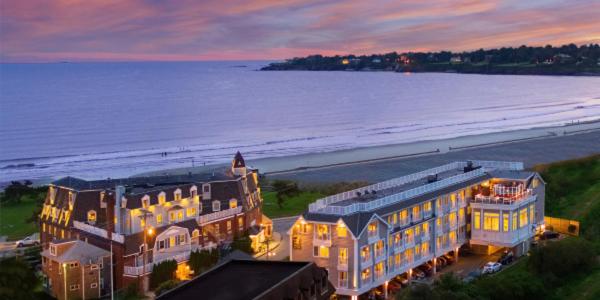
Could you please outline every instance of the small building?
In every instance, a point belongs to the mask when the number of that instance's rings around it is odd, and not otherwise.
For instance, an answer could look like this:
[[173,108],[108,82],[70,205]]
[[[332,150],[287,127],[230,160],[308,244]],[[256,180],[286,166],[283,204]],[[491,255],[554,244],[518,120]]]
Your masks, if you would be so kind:
[[48,249],[44,250],[41,254],[42,258],[42,267],[44,275],[44,286],[49,294],[58,299],[93,299],[102,297],[110,293],[110,254],[109,252],[80,240],[64,240],[51,242]]
[[211,270],[165,293],[156,299],[161,300],[186,300],[190,299],[217,300],[231,300],[254,299],[274,300],[291,299],[328,299],[335,292],[333,285],[329,282],[327,271],[311,262],[262,261],[250,260],[238,260],[234,259]]
[[450,58],[450,63],[462,63],[462,59],[461,56],[454,56]]

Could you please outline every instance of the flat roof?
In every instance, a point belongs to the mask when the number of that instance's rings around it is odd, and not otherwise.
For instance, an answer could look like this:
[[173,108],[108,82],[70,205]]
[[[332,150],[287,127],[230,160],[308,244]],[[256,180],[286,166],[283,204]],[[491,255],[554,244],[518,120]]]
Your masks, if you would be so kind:
[[227,262],[158,297],[157,299],[168,300],[168,299],[189,300],[196,299],[208,300],[212,299],[219,300],[234,300],[253,299],[276,285],[293,274],[308,266],[310,262],[259,261],[250,260],[232,260]]

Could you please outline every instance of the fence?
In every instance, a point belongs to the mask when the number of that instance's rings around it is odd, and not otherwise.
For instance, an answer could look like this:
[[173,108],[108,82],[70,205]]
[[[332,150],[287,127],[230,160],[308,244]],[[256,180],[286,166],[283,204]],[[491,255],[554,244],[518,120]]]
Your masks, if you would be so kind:
[[546,229],[551,230],[556,232],[573,236],[579,236],[580,229],[580,225],[579,221],[550,217],[545,216],[544,218]]

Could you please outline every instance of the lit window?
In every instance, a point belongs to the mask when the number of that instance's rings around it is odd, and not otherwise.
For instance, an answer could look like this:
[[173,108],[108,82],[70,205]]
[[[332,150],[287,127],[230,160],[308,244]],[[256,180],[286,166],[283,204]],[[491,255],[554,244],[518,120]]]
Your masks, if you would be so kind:
[[423,234],[426,235],[428,234],[429,230],[429,224],[430,223],[426,222],[422,224],[423,229],[422,230]]
[[423,242],[425,243],[422,243],[421,247],[421,251],[423,255],[427,255],[429,251],[429,243],[427,242]]
[[45,232],[46,230],[46,224],[44,223],[42,223],[42,232]]
[[161,205],[165,204],[166,200],[166,194],[164,192],[160,192],[162,193],[159,193],[158,197],[158,201],[160,205]]
[[212,206],[212,210],[215,211],[219,211],[221,210],[220,206],[221,206],[220,202],[218,200],[214,200],[216,201],[213,201]]
[[176,201],[180,201],[182,198],[181,191],[182,190],[178,189],[174,191],[174,200]]
[[178,215],[178,221],[182,221],[184,217],[184,213],[183,210],[178,210],[177,217]]
[[193,199],[191,200],[195,200],[197,196],[197,188],[196,186],[192,186],[190,189],[190,197]]
[[242,217],[238,217],[238,227],[240,231],[243,230],[244,226],[244,218]]
[[514,212],[512,214],[512,231],[517,230],[517,214],[518,213]]
[[376,236],[378,232],[377,231],[377,223],[375,222],[373,222],[368,225],[368,233],[369,237]]
[[193,230],[192,235],[193,238],[197,238],[199,235],[199,231],[200,230],[197,229]]
[[88,210],[87,217],[88,223],[95,223],[96,221],[96,216],[97,218],[96,211],[94,210],[90,210],[89,212]]
[[313,255],[316,257],[328,258],[329,256],[329,249],[328,247],[320,246],[315,246],[314,248]]
[[507,213],[503,213],[503,230],[504,232],[508,232],[509,230],[509,214]]
[[365,246],[361,248],[361,257],[363,262],[366,261],[368,261],[370,258],[370,250],[369,246]]
[[361,273],[361,279],[364,281],[366,281],[370,280],[370,268],[368,268],[364,269]]
[[431,211],[432,205],[431,206],[431,201],[427,201],[429,202],[425,202],[423,206],[423,210],[428,212]]
[[418,206],[414,206],[412,209],[412,216],[413,220],[420,219],[420,207]]
[[347,235],[347,231],[346,227],[342,224],[338,224],[337,229],[337,236],[340,237],[346,237]]
[[229,202],[229,208],[232,209],[237,207],[237,200],[235,199],[231,199]]
[[174,211],[170,211],[169,214],[169,222],[175,222],[176,220],[176,212]]
[[163,217],[162,213],[158,213],[156,216],[156,223],[158,224],[162,224],[163,218]]
[[150,199],[148,195],[145,195],[142,199],[142,207],[144,208],[148,208],[150,204]]
[[460,208],[462,209],[459,209],[458,214],[459,221],[465,220],[464,219],[464,208]]
[[187,217],[194,217],[196,214],[196,208],[194,207],[189,207],[191,208],[187,208]]
[[347,287],[348,285],[348,273],[344,271],[340,271],[338,272],[339,276],[339,286],[342,287]]
[[348,249],[346,248],[339,248],[338,259],[338,263],[341,265],[346,265],[348,262]]
[[320,240],[328,240],[330,239],[329,230],[329,226],[324,224],[317,224],[316,232],[316,238]]
[[527,208],[524,208],[519,211],[519,219],[520,229],[528,224],[527,213]]
[[495,231],[499,231],[499,214],[497,213],[493,213],[485,212],[484,215],[484,230]]
[[474,212],[473,213],[473,218],[474,228],[476,229],[480,229],[481,215],[482,214],[478,211]]
[[532,222],[532,225],[535,221],[535,208],[534,204],[532,204],[529,207],[530,216],[529,218],[531,224]]
[[232,229],[232,223],[229,219],[226,224],[227,226],[227,232],[230,233],[231,233]]
[[402,210],[399,214],[400,221],[402,224],[406,224],[408,221],[408,212],[405,208],[405,210]]

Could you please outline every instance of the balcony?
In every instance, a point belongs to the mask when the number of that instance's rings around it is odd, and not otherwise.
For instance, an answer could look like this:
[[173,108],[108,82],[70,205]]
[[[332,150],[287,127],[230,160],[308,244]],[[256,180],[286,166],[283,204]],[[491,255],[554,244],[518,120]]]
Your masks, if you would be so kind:
[[208,214],[198,216],[197,218],[197,222],[202,225],[205,224],[218,220],[226,218],[233,216],[242,212],[242,206],[237,206],[239,207],[224,210]]
[[487,196],[480,194],[476,195],[471,202],[471,206],[474,208],[506,209],[511,209],[516,208],[521,205],[531,202],[535,202],[537,195],[533,194],[531,190],[527,189],[523,193],[514,195],[509,197],[507,196]]
[[[78,221],[73,221],[73,227],[82,231],[101,237],[105,239],[108,239],[108,233],[109,232],[104,229],[97,227]],[[116,242],[120,243],[124,243],[124,237],[123,235],[112,232],[111,233],[111,239]]]
[[492,244],[504,246],[509,247],[513,246],[534,236],[534,232],[533,228],[530,224],[523,227],[513,231],[512,230],[507,232],[499,231],[472,230],[471,237],[471,242],[477,244]]
[[[188,251],[187,253],[183,253],[159,260],[146,264],[145,268],[146,274],[151,273],[154,265],[167,260],[175,260],[179,263],[189,260],[190,254]],[[144,274],[144,265],[140,266],[124,266],[124,274],[132,276],[139,276]]]

